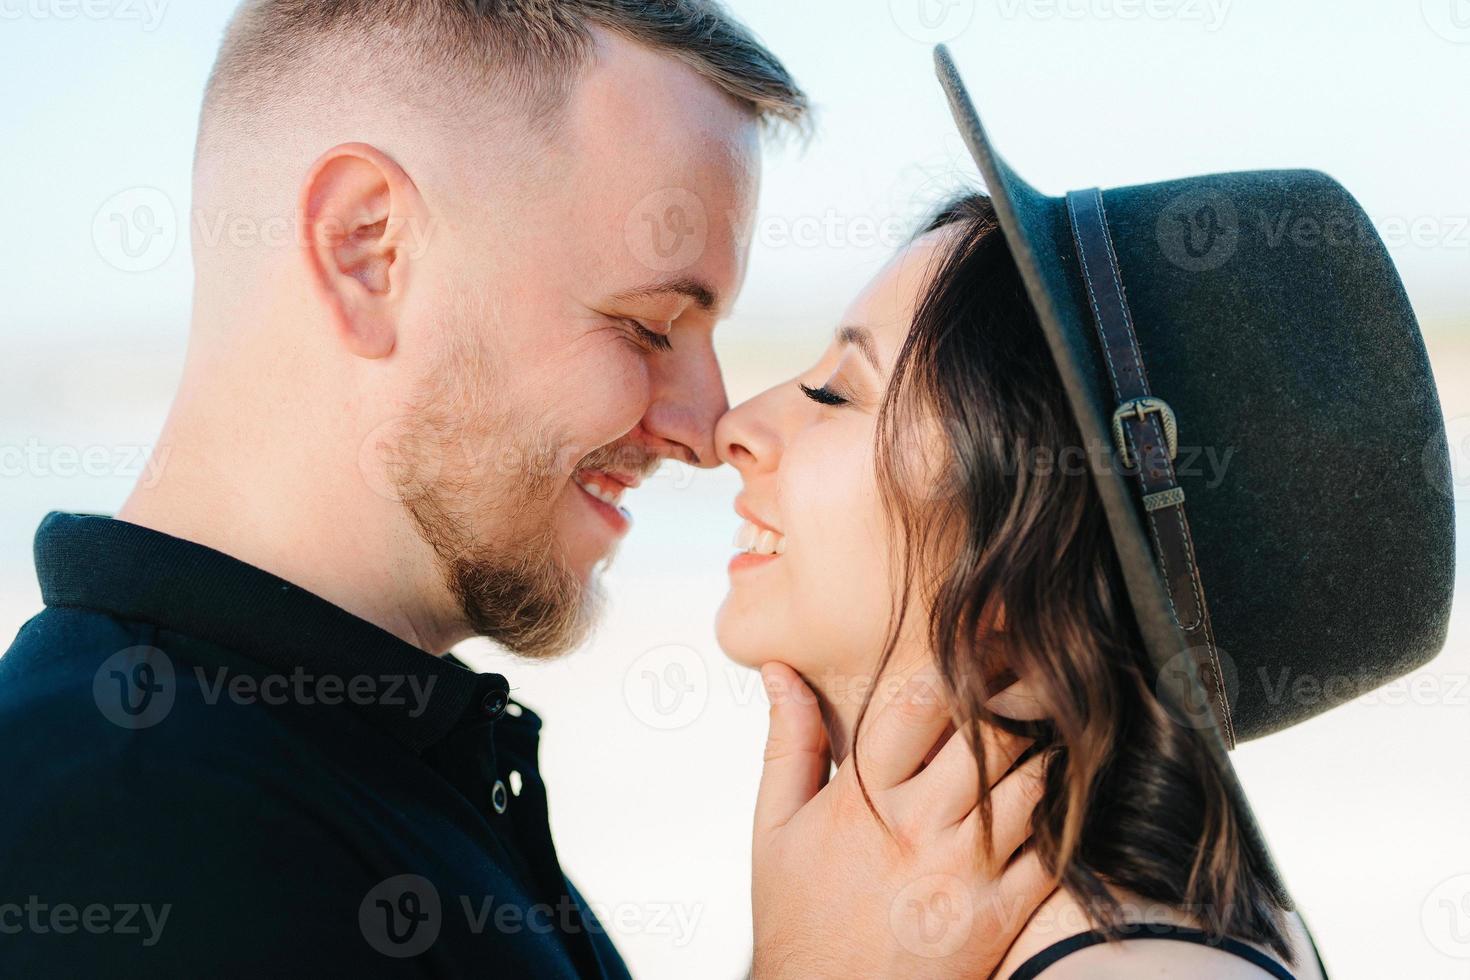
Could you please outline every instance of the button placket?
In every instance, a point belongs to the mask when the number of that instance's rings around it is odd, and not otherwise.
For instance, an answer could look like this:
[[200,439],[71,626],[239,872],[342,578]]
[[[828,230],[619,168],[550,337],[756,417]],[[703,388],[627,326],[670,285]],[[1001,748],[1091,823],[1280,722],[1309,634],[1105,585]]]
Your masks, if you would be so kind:
[[[510,794],[506,784],[499,776],[498,763],[494,749],[494,730],[492,726],[489,733],[490,744],[490,775],[495,776],[490,793],[490,805],[496,815],[504,815],[508,810]],[[510,706],[510,701],[508,687],[502,684],[496,684],[481,699],[481,715],[493,723],[500,721],[507,713]]]
[[509,703],[508,692],[497,689],[486,694],[482,700],[481,705],[482,712],[490,721],[497,721],[506,714]]
[[505,814],[508,808],[509,800],[509,793],[504,780],[497,779],[493,785],[491,797],[492,807],[499,816]]

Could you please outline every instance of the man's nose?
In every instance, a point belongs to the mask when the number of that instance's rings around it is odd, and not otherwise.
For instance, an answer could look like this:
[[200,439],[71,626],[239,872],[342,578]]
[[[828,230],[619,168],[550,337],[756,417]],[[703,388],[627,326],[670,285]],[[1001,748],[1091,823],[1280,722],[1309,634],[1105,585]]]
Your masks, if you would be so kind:
[[711,349],[706,356],[688,360],[661,373],[655,388],[654,397],[644,424],[647,433],[664,444],[670,454],[702,469],[720,466],[715,440],[716,425],[729,408],[727,394],[718,364]]

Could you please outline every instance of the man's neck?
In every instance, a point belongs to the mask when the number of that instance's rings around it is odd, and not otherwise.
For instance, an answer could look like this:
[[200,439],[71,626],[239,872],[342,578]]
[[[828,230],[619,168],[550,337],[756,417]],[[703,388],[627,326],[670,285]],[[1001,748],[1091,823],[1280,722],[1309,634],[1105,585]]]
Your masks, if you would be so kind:
[[[304,445],[282,446],[235,431],[228,436],[182,420],[177,405],[146,471],[117,515],[118,519],[210,547],[280,577],[430,653],[441,654],[462,637],[447,634],[440,624],[451,620],[448,595],[428,547],[414,533],[401,504],[376,497],[364,486],[355,460],[333,459]],[[436,596],[445,608],[436,611],[425,596]]]

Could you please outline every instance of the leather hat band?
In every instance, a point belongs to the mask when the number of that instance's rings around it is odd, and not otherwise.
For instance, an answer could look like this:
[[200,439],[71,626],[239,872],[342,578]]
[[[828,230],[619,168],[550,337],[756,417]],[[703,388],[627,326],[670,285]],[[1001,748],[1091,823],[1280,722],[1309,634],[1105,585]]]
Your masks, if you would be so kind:
[[1126,299],[1100,189],[1070,192],[1066,197],[1076,248],[1117,405],[1111,424],[1116,448],[1125,470],[1136,475],[1157,563],[1166,587],[1175,624],[1184,634],[1199,677],[1211,702],[1211,710],[1228,747],[1233,748],[1236,742],[1226,688],[1185,509],[1185,493],[1177,479],[1172,459],[1177,455],[1178,424],[1171,406],[1151,393],[1142,353]]

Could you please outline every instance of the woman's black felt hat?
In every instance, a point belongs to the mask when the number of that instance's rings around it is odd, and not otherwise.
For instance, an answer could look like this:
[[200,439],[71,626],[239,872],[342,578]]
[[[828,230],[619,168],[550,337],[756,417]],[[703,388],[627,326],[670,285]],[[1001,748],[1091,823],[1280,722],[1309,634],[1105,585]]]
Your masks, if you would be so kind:
[[994,150],[946,48],[940,47],[935,59],[957,123],[977,162],[1043,328],[1086,445],[1078,448],[1094,474],[1142,633],[1165,693],[1181,721],[1218,731],[1224,747],[1295,724],[1404,674],[1434,657],[1445,641],[1453,586],[1454,496],[1443,416],[1418,322],[1384,244],[1354,198],[1329,176],[1307,170],[1228,173],[1051,198],[1030,187]]
[[1454,489],[1442,412],[1421,332],[1398,274],[1378,234],[1354,198],[1333,179],[1308,170],[1227,173],[1052,198],[1031,187],[995,152],[947,49],[939,47],[935,62],[957,124],[979,168],[1043,329],[1083,438],[1078,454],[1093,474],[1163,703],[1179,723],[1203,730],[1274,891],[1286,907],[1292,906],[1226,751],[1239,742],[1291,726],[1407,673],[1435,656],[1446,639],[1454,576]]

